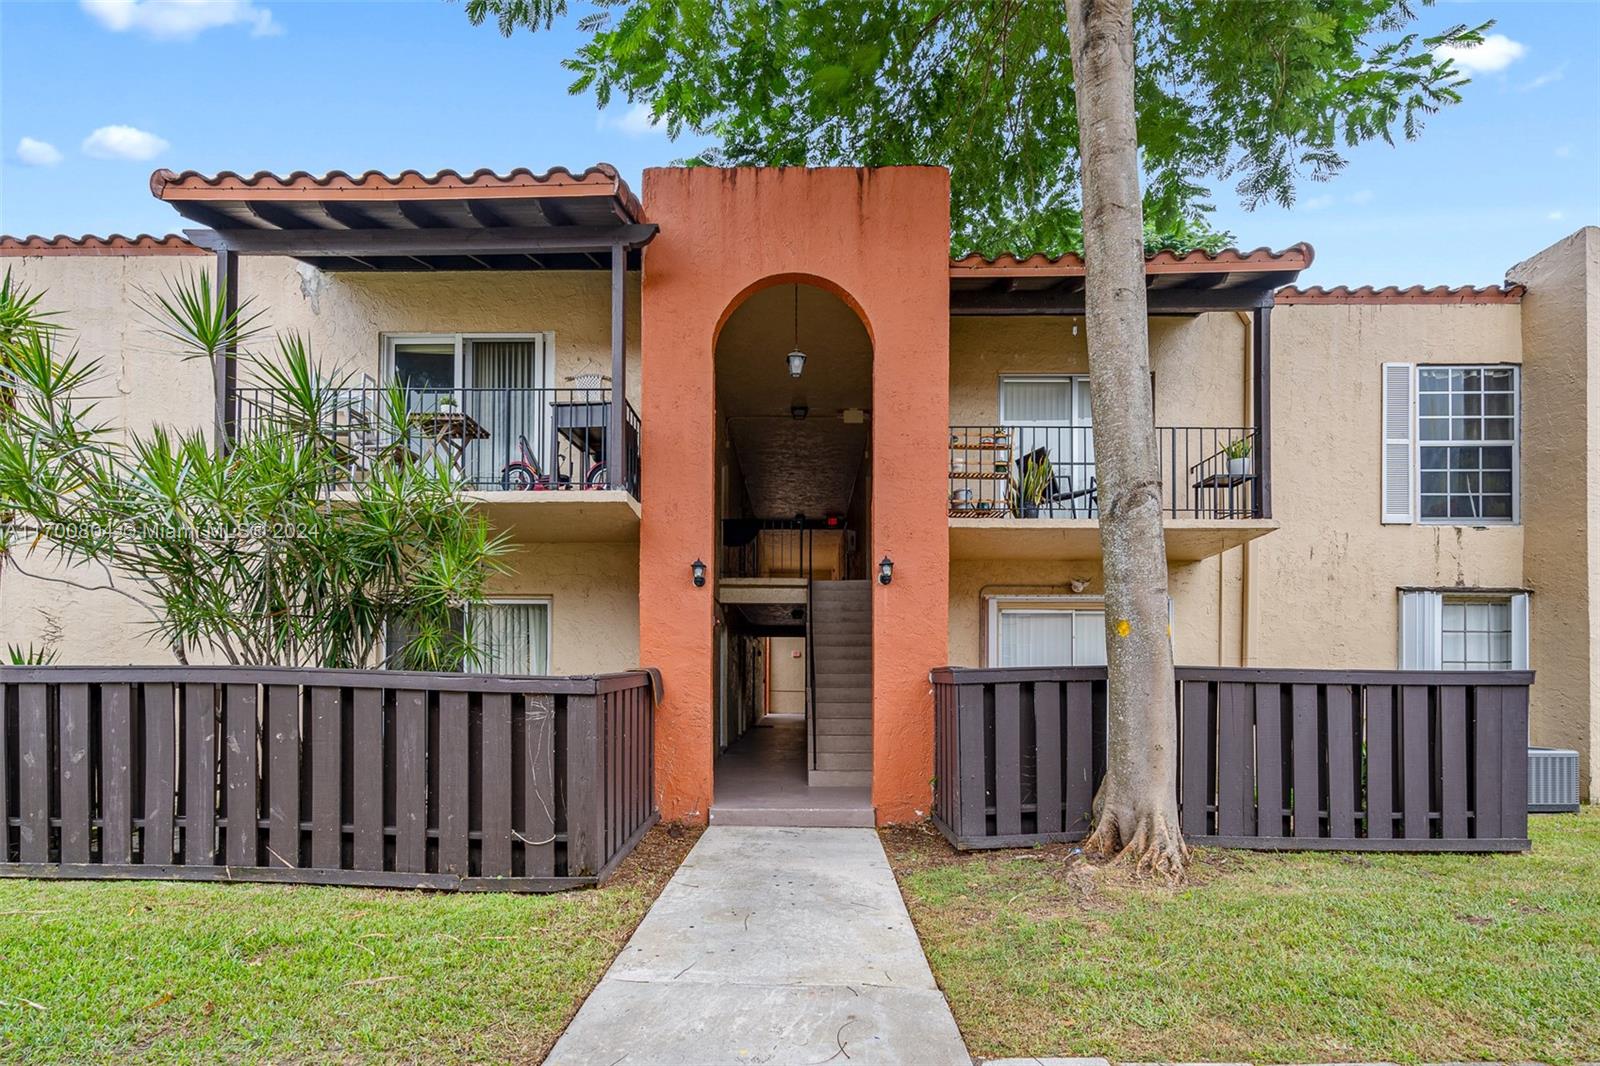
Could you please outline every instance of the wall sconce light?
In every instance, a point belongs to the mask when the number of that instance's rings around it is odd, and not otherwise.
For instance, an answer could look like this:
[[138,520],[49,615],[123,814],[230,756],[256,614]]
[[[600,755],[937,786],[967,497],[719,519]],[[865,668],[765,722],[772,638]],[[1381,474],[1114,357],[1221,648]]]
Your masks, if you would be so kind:
[[893,574],[893,561],[886,555],[880,562],[878,566],[878,579],[879,583],[886,586],[891,583]]
[[701,559],[697,558],[691,565],[692,578],[693,584],[697,588],[706,586],[706,565]]

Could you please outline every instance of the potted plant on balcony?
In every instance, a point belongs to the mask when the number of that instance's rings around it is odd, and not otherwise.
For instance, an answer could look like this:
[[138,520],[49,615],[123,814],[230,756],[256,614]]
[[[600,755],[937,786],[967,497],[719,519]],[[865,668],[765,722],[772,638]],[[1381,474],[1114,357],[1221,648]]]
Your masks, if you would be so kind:
[[1229,443],[1223,450],[1227,463],[1228,476],[1236,478],[1248,476],[1252,473],[1252,443],[1249,437],[1242,437]]
[[1053,486],[1055,477],[1052,463],[1047,457],[1039,456],[1020,464],[1020,473],[1013,471],[1010,476],[1009,496],[1013,512],[1023,518],[1038,518],[1043,503],[1048,499]]

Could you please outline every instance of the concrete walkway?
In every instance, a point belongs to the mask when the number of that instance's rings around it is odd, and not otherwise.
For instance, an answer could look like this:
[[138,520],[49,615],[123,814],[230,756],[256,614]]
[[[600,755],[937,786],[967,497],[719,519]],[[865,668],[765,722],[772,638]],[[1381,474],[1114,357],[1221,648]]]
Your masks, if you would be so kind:
[[552,1066],[760,1063],[793,1064],[967,1066],[971,1063],[949,1009],[932,976],[880,843],[872,829],[712,827],[704,834],[546,1060]]

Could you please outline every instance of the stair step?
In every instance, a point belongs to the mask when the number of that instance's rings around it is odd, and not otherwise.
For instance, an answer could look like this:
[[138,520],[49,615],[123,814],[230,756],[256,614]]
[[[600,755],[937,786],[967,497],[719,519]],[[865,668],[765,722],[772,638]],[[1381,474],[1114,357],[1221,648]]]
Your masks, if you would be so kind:
[[872,747],[870,734],[819,734],[816,739],[815,750],[818,754],[835,753],[870,752]]
[[819,720],[823,718],[871,720],[871,702],[866,700],[858,701],[819,699],[816,704],[816,709]]
[[855,735],[870,734],[872,730],[872,721],[870,717],[834,717],[818,715],[814,723],[815,732],[819,738],[825,735]]
[[811,769],[808,774],[808,786],[813,787],[871,787],[871,770],[827,770]]
[[872,764],[872,756],[870,752],[818,752],[815,757],[815,769],[820,770],[843,770],[870,771]]

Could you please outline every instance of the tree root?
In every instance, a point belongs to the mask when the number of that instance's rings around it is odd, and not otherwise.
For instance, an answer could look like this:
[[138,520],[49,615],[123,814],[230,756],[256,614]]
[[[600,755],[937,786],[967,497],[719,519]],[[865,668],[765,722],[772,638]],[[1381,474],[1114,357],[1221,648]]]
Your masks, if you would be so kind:
[[1093,831],[1083,845],[1085,853],[1103,860],[1131,866],[1136,874],[1160,878],[1171,885],[1181,884],[1185,880],[1190,851],[1177,827],[1160,812],[1137,814],[1130,808],[1102,806]]

